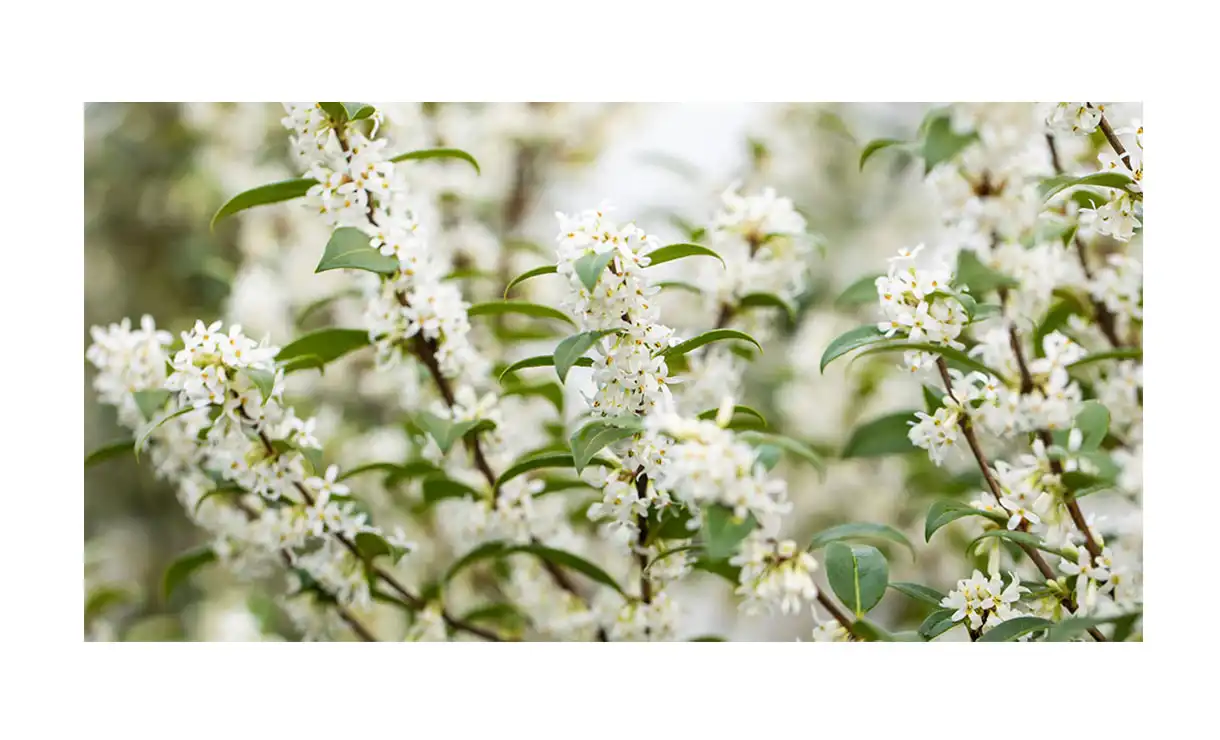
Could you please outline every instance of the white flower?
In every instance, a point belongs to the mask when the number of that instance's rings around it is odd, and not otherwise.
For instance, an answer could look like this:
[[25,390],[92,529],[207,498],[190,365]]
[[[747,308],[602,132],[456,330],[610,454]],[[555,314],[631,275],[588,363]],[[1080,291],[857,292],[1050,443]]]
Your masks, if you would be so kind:
[[792,540],[776,541],[755,530],[742,544],[740,551],[730,559],[730,563],[741,568],[736,594],[746,597],[740,608],[750,614],[769,611],[778,606],[783,614],[799,613],[804,604],[812,602],[819,593],[811,575],[819,567],[811,554],[804,551]]
[[976,569],[970,578],[959,581],[956,588],[941,601],[941,607],[955,610],[950,619],[955,622],[966,620],[972,631],[986,631],[998,624],[1019,615],[1014,608],[1022,593],[1028,593],[1028,589],[1021,585],[1015,573],[1010,574],[1010,583],[1006,588],[999,576],[986,577]]

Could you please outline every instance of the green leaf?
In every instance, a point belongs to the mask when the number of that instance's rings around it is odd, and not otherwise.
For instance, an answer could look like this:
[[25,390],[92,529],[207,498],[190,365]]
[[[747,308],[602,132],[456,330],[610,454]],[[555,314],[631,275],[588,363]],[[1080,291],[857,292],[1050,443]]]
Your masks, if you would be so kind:
[[530,270],[515,277],[509,282],[504,291],[503,296],[506,300],[510,290],[518,284],[537,276],[557,273],[557,265],[545,265]]
[[1039,617],[1023,616],[1007,620],[990,629],[979,638],[978,642],[1005,642],[1014,641],[1023,636],[1044,629],[1054,624],[1050,621]]
[[376,112],[376,108],[370,104],[357,102],[344,102],[343,105],[349,120],[354,121],[362,120],[371,116]]
[[373,462],[354,467],[340,474],[336,480],[343,481],[363,474],[369,472],[384,472],[388,475],[403,470],[403,466],[396,463],[384,462]]
[[693,638],[687,641],[692,642],[727,642],[726,638],[715,635],[705,635]]
[[938,164],[952,159],[970,144],[977,140],[978,136],[973,132],[964,135],[956,133],[953,129],[950,116],[946,113],[932,118],[927,124],[924,135],[922,153],[925,163],[925,174],[931,172]]
[[944,358],[947,362],[994,376],[1002,382],[1007,382],[1004,376],[997,371],[969,356],[963,351],[940,345],[924,342],[897,341],[876,345],[868,348],[861,352],[857,357],[887,352],[904,351],[920,351],[936,354]]
[[430,506],[442,500],[452,498],[468,498],[476,501],[483,497],[480,492],[468,485],[441,475],[434,475],[424,479],[422,486],[422,493],[425,503]]
[[473,156],[463,150],[452,148],[433,148],[429,149],[418,150],[399,155],[391,159],[392,162],[398,162],[412,160],[443,159],[459,159],[467,162],[475,169],[476,173],[481,175],[481,170],[477,161]]
[[251,380],[251,381],[259,391],[263,400],[263,406],[271,398],[274,388],[276,376],[274,372],[249,367],[245,367],[240,372],[242,373]]
[[374,532],[363,531],[356,534],[354,541],[357,549],[364,560],[371,563],[375,558],[383,555],[390,557],[393,563],[397,563],[407,552],[403,549],[392,545],[380,535]]
[[554,353],[554,366],[561,382],[566,381],[566,376],[571,367],[591,348],[604,336],[615,333],[619,330],[599,330],[582,332],[568,337],[561,341],[557,346]]
[[925,411],[929,414],[933,414],[938,410],[944,406],[944,402],[945,396],[942,390],[925,384],[922,387],[922,392],[925,404]]
[[138,462],[141,449],[154,431],[162,425],[172,419],[185,414],[194,410],[193,407],[187,406],[170,413],[164,415],[146,424],[139,432],[133,445],[135,456]]
[[1112,359],[1123,360],[1131,360],[1142,361],[1142,348],[1128,348],[1123,349],[1092,353],[1077,361],[1067,366],[1069,370],[1075,369],[1098,362]]
[[714,505],[704,509],[701,535],[702,543],[707,558],[714,560],[723,560],[734,554],[740,544],[758,524],[752,515],[742,518],[736,517],[732,509],[721,505]]
[[835,306],[842,308],[850,308],[855,306],[869,303],[877,300],[876,279],[881,276],[874,274],[862,277],[849,285],[835,300]]
[[146,421],[154,418],[164,411],[166,405],[173,394],[166,390],[156,389],[150,390],[136,391],[132,393],[134,401],[142,416]]
[[941,601],[947,596],[927,586],[920,584],[908,582],[891,582],[889,587],[917,601],[939,608]]
[[556,410],[562,413],[564,399],[562,386],[554,382],[546,382],[533,385],[520,384],[503,390],[500,394],[501,399],[512,396],[533,397],[541,397],[546,399],[554,406]]
[[86,599],[84,607],[84,621],[86,626],[108,609],[121,604],[134,602],[139,598],[133,590],[119,586],[105,585],[91,591]]
[[204,502],[214,497],[228,497],[235,501],[242,495],[246,493],[246,489],[234,484],[225,484],[217,487],[207,492],[197,500],[193,510],[198,513]]
[[[523,369],[554,366],[555,360],[554,355],[541,355],[520,360],[506,367],[499,375],[499,380],[503,381],[505,377],[519,370]],[[593,359],[585,357],[580,357],[572,363],[573,366],[584,367],[591,367],[593,364]]]
[[[520,460],[500,475],[494,487],[498,490],[503,484],[515,477],[534,470],[546,468],[575,468],[575,460],[573,455],[565,454],[544,454]],[[585,465],[595,464],[607,467],[616,467],[613,462],[601,458],[593,457]]]
[[1006,522],[1006,518],[997,513],[984,511],[957,501],[947,500],[937,500],[929,509],[925,523],[925,540],[930,542],[931,536],[938,530],[947,524],[958,519],[970,516],[980,516],[1002,524]]
[[615,257],[616,251],[612,249],[602,253],[591,253],[583,256],[574,261],[573,266],[575,272],[588,291],[593,292],[599,280],[600,276],[607,266]]
[[887,540],[905,546],[914,557],[915,551],[914,546],[905,535],[896,529],[888,525],[863,522],[855,522],[830,527],[815,534],[808,545],[807,550],[812,551],[825,546],[833,542],[858,539],[878,539]]
[[280,349],[276,359],[280,362],[311,356],[323,364],[331,362],[349,353],[370,345],[369,335],[365,330],[336,328],[327,328],[301,336]]
[[891,147],[906,145],[908,142],[896,139],[883,138],[870,141],[862,150],[859,161],[859,170],[862,171],[866,163],[872,156],[878,152]]
[[955,274],[954,283],[967,286],[973,296],[980,297],[994,290],[1013,287],[1019,282],[994,270],[981,262],[974,251],[963,249],[959,254]]
[[1109,431],[1110,417],[1108,409],[1102,404],[1095,400],[1087,400],[1075,417],[1074,426],[1082,431],[1081,451],[1089,452],[1098,450]]
[[328,241],[323,254],[314,272],[319,273],[339,269],[357,269],[384,275],[392,275],[397,272],[399,265],[398,260],[393,257],[384,255],[370,245],[370,237],[358,229],[351,227],[343,227],[335,230]]
[[931,640],[959,624],[958,622],[954,622],[951,618],[955,611],[954,609],[945,609],[941,608],[931,613],[918,628],[918,633],[926,640]]
[[298,178],[273,183],[257,187],[234,196],[221,207],[212,218],[210,228],[214,229],[216,224],[224,218],[253,207],[281,202],[304,196],[310,188],[319,183],[311,178]]
[[724,265],[724,260],[714,251],[704,246],[691,243],[676,243],[659,248],[647,254],[650,261],[649,267],[654,267],[660,264],[691,256],[707,256],[716,258]]
[[384,481],[385,487],[393,487],[405,480],[437,474],[441,472],[435,465],[427,461],[419,460],[407,463],[388,473]]
[[[759,426],[766,427],[767,423],[762,413],[751,407],[742,405],[734,405],[733,414],[727,427],[729,429],[738,429],[751,428]],[[701,420],[715,420],[719,414],[720,408],[713,408],[700,413],[697,418]],[[757,420],[754,422],[738,421],[739,416]]]
[[796,455],[810,464],[820,472],[825,472],[826,466],[820,455],[804,443],[792,438],[782,435],[752,430],[747,430],[736,434],[737,438],[755,447],[770,446],[778,448]]
[[568,316],[562,312],[552,307],[520,300],[499,300],[472,305],[468,311],[468,315],[472,317],[488,315],[517,314],[535,317],[557,319],[576,327],[575,322]]
[[[858,618],[854,623],[852,629],[853,633],[866,641],[879,642],[895,642],[899,641],[899,637],[879,625],[864,618]],[[913,640],[902,640],[905,641],[923,641],[917,637]]]
[[529,617],[509,602],[498,602],[475,608],[461,616],[462,621],[468,623],[489,623],[503,626],[512,630],[519,630],[530,622]]
[[482,560],[499,558],[518,553],[531,554],[547,562],[579,572],[594,581],[610,587],[626,597],[625,593],[615,580],[601,568],[581,557],[568,552],[536,544],[512,545],[502,542],[496,541],[483,544],[469,552],[455,563],[445,575],[444,582],[449,582],[463,569]]
[[986,539],[1002,539],[1020,545],[1042,550],[1064,558],[1063,552],[1046,544],[1037,536],[1027,532],[1010,530],[1001,528],[986,531],[967,544],[966,553],[972,553],[980,542]]
[[676,289],[695,294],[702,294],[703,292],[700,288],[692,284],[682,281],[673,280],[669,281],[660,281],[654,284],[659,290]]
[[1048,200],[1064,190],[1078,186],[1092,186],[1107,187],[1128,190],[1133,181],[1127,174],[1116,171],[1108,171],[1089,174],[1081,177],[1061,176],[1053,177],[1043,181],[1039,186],[1044,200]]
[[188,551],[178,556],[170,565],[164,573],[162,584],[162,592],[165,599],[169,599],[176,587],[202,566],[213,562],[218,558],[210,546],[206,546]]
[[1045,638],[1045,642],[1064,642],[1085,634],[1089,629],[1112,623],[1116,625],[1115,630],[1114,641],[1122,641],[1130,632],[1136,620],[1142,615],[1140,611],[1130,613],[1105,617],[1069,617],[1056,624],[1049,629]]
[[318,102],[317,105],[325,112],[332,122],[338,125],[347,121],[348,117],[348,111],[344,104],[340,102]]
[[908,435],[912,422],[916,420],[914,411],[903,411],[873,419],[855,428],[845,446],[841,456],[846,459],[873,457],[910,453],[918,449],[911,442]]
[[741,331],[733,329],[722,328],[708,331],[661,351],[658,355],[666,358],[679,357],[712,342],[728,340],[740,340],[749,342],[762,351],[761,345],[751,336]]
[[643,419],[635,416],[623,416],[625,417],[596,419],[582,427],[570,437],[570,442],[575,470],[580,473],[596,453],[611,443],[631,437],[643,428]]
[[828,345],[822,356],[820,363],[820,371],[824,372],[825,368],[835,359],[855,349],[884,340],[884,334],[873,323],[855,328],[839,336]]
[[857,617],[863,616],[881,600],[888,583],[888,564],[883,554],[874,547],[866,545],[849,545],[833,541],[826,548],[824,557],[828,581],[836,595]]
[[782,309],[791,321],[796,321],[798,313],[797,307],[787,300],[778,295],[771,293],[759,292],[745,295],[738,302],[738,306],[743,308],[760,307],[773,307]]
[[84,462],[84,467],[88,467],[113,458],[121,456],[131,451],[136,441],[131,438],[127,438],[108,443],[94,450],[86,455]]
[[647,518],[647,526],[648,534],[645,544],[651,545],[660,540],[687,540],[692,538],[696,532],[688,527],[693,517],[685,507],[673,505],[660,509],[650,509]]
[[277,366],[282,369],[285,375],[304,370],[311,369],[316,369],[320,374],[324,374],[325,370],[325,363],[319,356],[310,354],[294,357],[286,361],[277,362]]
[[488,419],[479,419],[454,422],[425,411],[416,415],[416,423],[432,438],[443,453],[447,454],[454,443],[468,435],[495,428],[495,423]]

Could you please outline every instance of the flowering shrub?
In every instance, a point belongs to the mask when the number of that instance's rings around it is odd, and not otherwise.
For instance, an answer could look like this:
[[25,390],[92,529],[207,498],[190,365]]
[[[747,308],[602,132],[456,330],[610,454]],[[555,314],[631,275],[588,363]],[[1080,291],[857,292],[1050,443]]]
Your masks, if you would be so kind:
[[[550,248],[525,241],[527,207],[548,174],[587,158],[612,110],[527,105],[470,111],[447,104],[378,107],[359,103],[303,103],[284,106],[296,176],[239,193],[219,210],[216,221],[298,208],[291,227],[254,229],[264,258],[278,239],[306,244],[328,295],[309,288],[254,316],[274,329],[257,341],[238,324],[204,316],[176,338],[148,317],[91,329],[95,390],[131,436],[92,454],[86,464],[129,451],[175,487],[185,515],[207,534],[209,544],[183,554],[164,574],[167,596],[212,565],[268,595],[303,640],[700,640],[708,602],[690,596],[714,587],[749,619],[812,614],[815,641],[1129,640],[1141,635],[1142,281],[1142,127],[1115,128],[1102,104],[961,104],[932,110],[910,140],[882,139],[864,145],[858,164],[865,171],[891,155],[922,161],[923,192],[938,214],[938,246],[908,244],[835,299],[839,319],[856,314],[862,325],[841,333],[812,307],[826,244],[788,197],[736,182],[681,240],[664,239],[606,206],[554,217]],[[923,405],[857,424],[841,451],[800,430],[836,416],[835,406],[802,402],[855,354],[851,365],[877,386],[891,376],[922,390]],[[879,486],[909,501],[904,481],[857,479],[835,494],[854,459],[905,455],[933,484],[921,521],[819,517],[806,527],[807,502],[872,497]],[[794,371],[775,419],[743,403],[752,372],[786,341]],[[891,578],[913,556],[942,558],[919,582]],[[281,329],[275,312],[330,317],[315,330]],[[371,430],[353,429],[333,401],[364,409]],[[965,535],[966,551],[936,555],[937,540]]]

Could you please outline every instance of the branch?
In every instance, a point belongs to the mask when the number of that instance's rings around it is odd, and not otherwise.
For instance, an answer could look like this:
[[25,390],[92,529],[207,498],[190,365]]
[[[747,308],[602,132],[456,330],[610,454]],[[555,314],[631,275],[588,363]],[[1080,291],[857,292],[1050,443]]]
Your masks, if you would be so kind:
[[[966,439],[981,472],[998,505],[1007,514],[1011,514],[1001,501],[1003,495],[1001,487],[992,474],[991,467],[978,441],[965,406],[958,401],[952,389],[952,383],[943,357],[938,356],[936,363],[947,392],[961,410],[958,421],[959,427]],[[1038,550],[1024,543],[1017,544],[1035,565],[1047,581],[1057,580],[1054,572]],[[1098,641],[1105,641],[1104,636],[1095,628],[1090,628],[1089,633]],[[1065,609],[1073,614],[1071,599],[1065,596],[1061,601]]]

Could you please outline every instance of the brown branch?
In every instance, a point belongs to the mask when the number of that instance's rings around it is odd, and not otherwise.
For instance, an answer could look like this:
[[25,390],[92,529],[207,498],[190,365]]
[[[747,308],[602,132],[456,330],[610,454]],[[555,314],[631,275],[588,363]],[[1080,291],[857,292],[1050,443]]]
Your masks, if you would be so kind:
[[[958,401],[953,392],[951,379],[943,357],[937,357],[937,366],[941,377],[950,396],[961,409],[958,420],[958,425],[966,439],[981,472],[999,507],[1007,514],[1011,514],[1001,501],[1003,496],[1001,487],[992,474],[991,467],[980,445],[964,406]],[[1020,548],[1035,565],[1046,580],[1051,581],[1056,580],[1055,573],[1037,549],[1024,543],[1017,543]],[[1089,631],[1096,641],[1105,641],[1104,636],[1093,627]],[[1072,614],[1070,598],[1064,597],[1060,602]]]
[[1086,103],[1089,107],[1098,110],[1100,114],[1100,118],[1099,127],[1112,148],[1122,161],[1129,171],[1134,172],[1134,168],[1131,163],[1130,156],[1105,116],[1102,108],[1093,106],[1092,103]]
[[856,629],[855,622],[848,616],[826,595],[822,589],[818,589],[816,599],[832,616],[838,622],[847,630],[850,639],[859,641],[864,639]]

